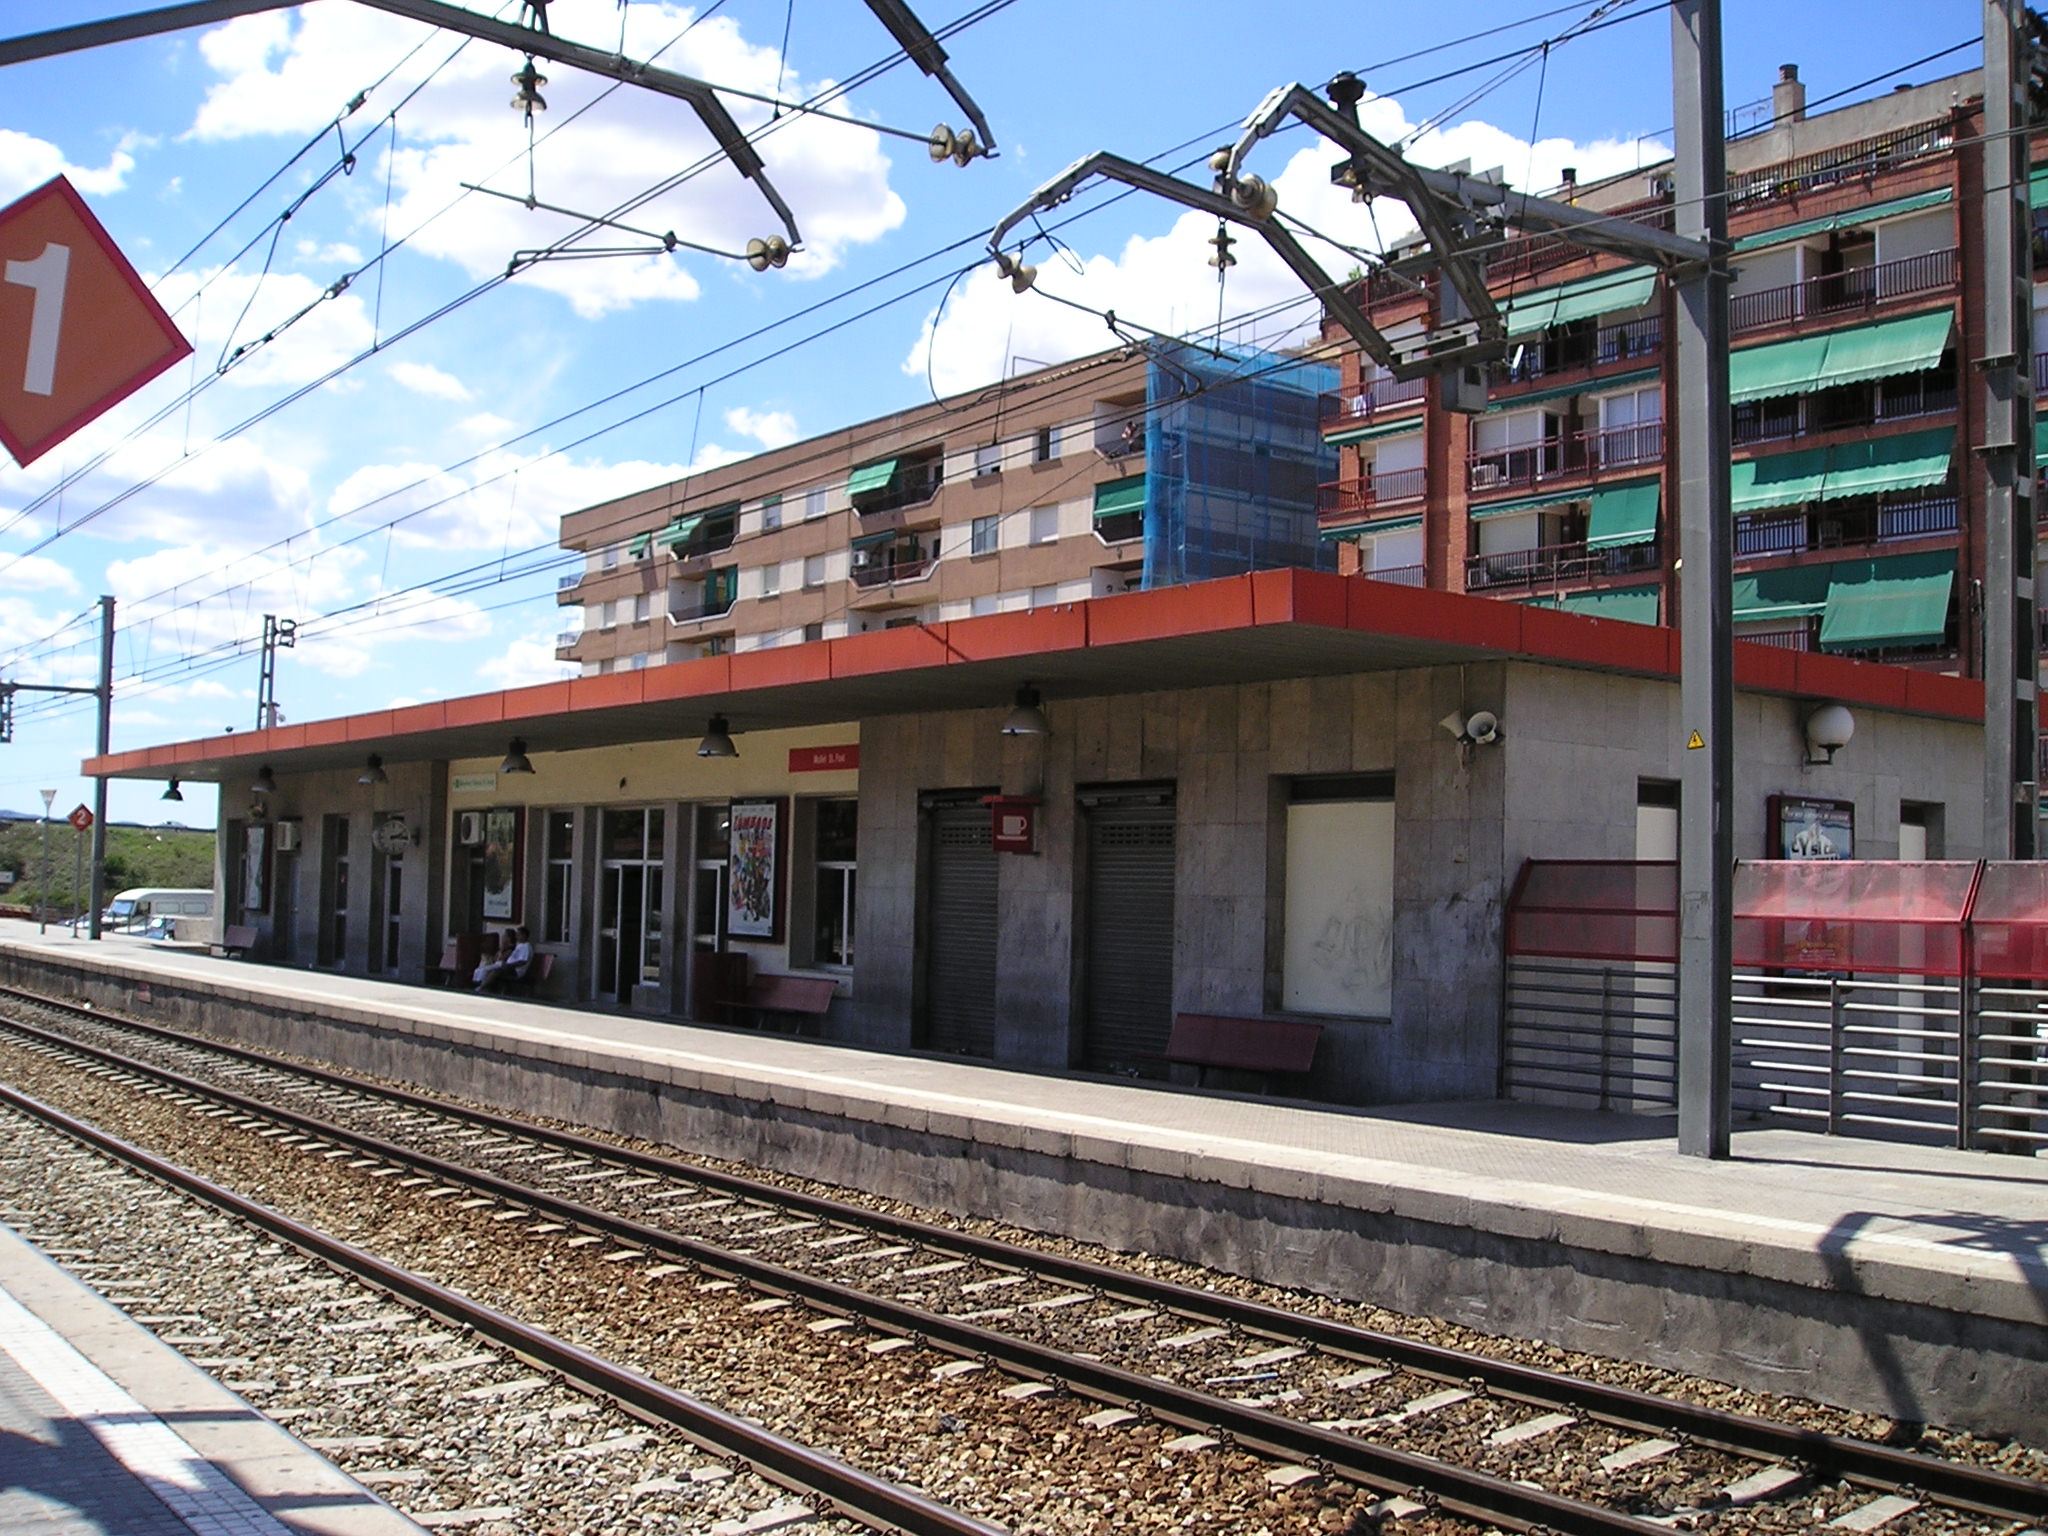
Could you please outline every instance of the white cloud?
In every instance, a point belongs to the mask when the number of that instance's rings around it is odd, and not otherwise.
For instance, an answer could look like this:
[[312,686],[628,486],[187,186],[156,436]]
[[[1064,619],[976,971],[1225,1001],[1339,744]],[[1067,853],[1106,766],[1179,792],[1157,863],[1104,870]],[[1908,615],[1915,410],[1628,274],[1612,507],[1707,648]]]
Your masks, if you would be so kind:
[[520,687],[535,683],[576,677],[580,670],[575,664],[562,662],[556,659],[554,635],[550,632],[530,634],[513,639],[502,653],[487,659],[476,668],[476,677],[487,685],[498,688]]
[[[1035,291],[1018,297],[990,265],[979,266],[927,320],[904,365],[906,374],[930,373],[942,395],[969,389],[1002,377],[1013,356],[1059,362],[1116,344],[1101,316],[1052,301],[1051,295],[1173,335],[1213,327],[1219,314],[1217,273],[1208,265],[1216,224],[1208,215],[1187,211],[1161,236],[1130,236],[1115,255],[1101,251],[1079,256],[1080,270],[1061,254],[1038,245],[1027,256],[1040,271]],[[1467,158],[1479,170],[1501,165],[1515,185],[1553,187],[1567,165],[1577,167],[1583,184],[1636,166],[1640,152],[1634,140],[1577,145],[1559,138],[1531,144],[1487,123],[1472,121],[1421,134],[1407,152],[1416,163],[1435,166]],[[1405,206],[1387,199],[1361,206],[1328,180],[1336,149],[1321,142],[1296,152],[1277,175],[1254,154],[1247,167],[1274,180],[1282,213],[1359,250],[1382,250],[1416,227]],[[1283,313],[1242,334],[1226,330],[1226,336],[1271,346],[1312,335],[1320,316],[1297,279],[1255,234],[1235,226],[1237,261],[1222,291],[1225,325],[1277,305]],[[1395,100],[1373,97],[1361,106],[1365,129],[1389,144],[1413,132]],[[1332,276],[1341,277],[1359,263],[1357,255],[1295,231]],[[1085,229],[1129,217],[1130,203],[1123,203]]]
[[394,540],[408,547],[472,552],[477,558],[557,542],[562,514],[678,478],[686,471],[681,465],[631,461],[616,463],[559,456],[543,459],[501,451],[488,453],[457,474],[414,461],[366,465],[345,478],[328,499],[328,515],[345,517],[362,528],[407,518],[394,529]]
[[[474,43],[445,65],[407,106],[389,171],[395,196],[388,216],[392,232],[412,231],[409,248],[456,263],[474,280],[501,274],[515,251],[541,248],[577,228],[574,220],[501,199],[471,194],[456,214],[427,221],[474,181],[523,197],[528,188],[527,134],[507,102],[507,79],[519,57]],[[378,77],[424,35],[418,24],[338,5],[238,20],[204,35],[201,52],[223,79],[210,89],[191,132],[203,140],[317,132],[339,106],[335,81]],[[716,148],[687,103],[626,86],[558,135],[546,133],[612,84],[561,66],[553,69],[530,171],[541,200],[593,214],[621,206],[657,176],[688,166]],[[772,181],[796,212],[804,239],[786,272],[756,277],[736,262],[718,281],[768,282],[829,272],[848,244],[874,241],[903,223],[905,206],[888,185],[890,163],[872,129],[806,116],[787,118],[759,144]],[[720,263],[688,252],[541,264],[524,271],[518,281],[555,291],[586,319],[652,299],[694,300]],[[780,224],[758,191],[722,161],[624,217],[635,228],[732,251]],[[661,67],[748,91],[810,95],[824,83],[786,73],[775,48],[751,45],[730,16],[699,20],[660,60]],[[678,4],[629,6],[626,53],[643,58],[682,34],[693,13]],[[420,83],[452,50],[437,39],[393,75],[373,107]],[[748,131],[766,122],[769,108],[727,96],[732,116]],[[595,244],[631,244],[632,236],[601,230]]]
[[391,377],[403,387],[420,395],[468,403],[473,397],[471,392],[458,378],[428,364],[402,361],[392,364],[389,370]]
[[355,245],[345,242],[322,244],[313,240],[301,240],[295,247],[296,255],[302,260],[328,265],[339,264],[352,268],[362,265],[364,257],[361,250]]
[[0,564],[0,587],[34,592],[75,593],[81,588],[74,574],[59,562],[38,555],[25,555]]
[[757,412],[745,407],[736,407],[725,412],[724,419],[731,430],[752,438],[768,449],[783,447],[798,440],[800,436],[794,416],[786,411]]
[[369,347],[375,338],[372,319],[362,300],[351,292],[325,299],[326,285],[300,273],[273,271],[261,274],[214,267],[199,273],[177,272],[163,279],[156,294],[194,347],[199,368],[215,367],[244,349],[225,374],[225,383],[248,389],[290,388],[318,378]]
[[122,191],[135,164],[127,141],[110,153],[106,166],[94,168],[71,163],[57,145],[16,130],[0,128],[0,205],[14,201],[16,197],[63,173],[83,195],[102,196]]

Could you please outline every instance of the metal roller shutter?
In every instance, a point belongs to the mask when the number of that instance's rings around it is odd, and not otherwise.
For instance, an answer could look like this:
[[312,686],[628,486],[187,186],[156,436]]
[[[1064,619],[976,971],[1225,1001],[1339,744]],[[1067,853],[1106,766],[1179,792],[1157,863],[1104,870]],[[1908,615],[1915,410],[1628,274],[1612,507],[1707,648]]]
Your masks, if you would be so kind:
[[1084,1052],[1088,1066],[1154,1070],[1168,1043],[1173,1013],[1175,814],[1171,801],[1164,804],[1097,804],[1088,813],[1089,853]]
[[991,813],[981,805],[939,806],[932,811],[929,897],[927,908],[925,1046],[932,1050],[982,1057],[993,1057],[997,950],[997,857],[991,845]]

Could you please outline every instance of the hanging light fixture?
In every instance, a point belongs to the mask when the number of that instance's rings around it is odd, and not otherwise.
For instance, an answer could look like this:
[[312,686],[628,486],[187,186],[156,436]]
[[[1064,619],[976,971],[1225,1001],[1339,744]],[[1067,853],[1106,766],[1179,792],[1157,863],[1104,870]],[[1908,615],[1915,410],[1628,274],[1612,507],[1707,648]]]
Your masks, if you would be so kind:
[[182,803],[184,799],[180,787],[180,781],[176,778],[172,778],[169,782],[167,789],[160,798],[164,801],[177,802]]
[[697,749],[697,756],[708,758],[736,758],[739,754],[730,732],[728,718],[721,714],[715,714],[709,718],[706,732]]
[[499,766],[499,772],[506,775],[519,774],[532,774],[536,771],[526,752],[526,744],[523,738],[515,737],[509,742],[507,755]]
[[1027,682],[1017,690],[1014,707],[1000,727],[1000,733],[1006,736],[1050,735],[1050,724],[1041,707],[1041,697],[1037,689]]
[[379,785],[388,782],[388,776],[383,768],[381,756],[373,753],[368,756],[366,767],[358,779],[358,784],[365,786]]
[[263,765],[251,786],[251,792],[258,795],[266,795],[275,791],[276,783],[272,768],[268,765]]

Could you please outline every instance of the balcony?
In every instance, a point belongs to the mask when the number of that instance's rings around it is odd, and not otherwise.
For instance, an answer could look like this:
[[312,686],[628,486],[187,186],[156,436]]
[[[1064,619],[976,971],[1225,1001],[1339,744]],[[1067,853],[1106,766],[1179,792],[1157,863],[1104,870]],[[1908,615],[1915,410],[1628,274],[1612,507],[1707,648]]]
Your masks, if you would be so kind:
[[585,578],[585,572],[580,571],[558,577],[557,590],[559,592],[570,590],[580,585]]
[[1831,320],[1873,311],[1891,302],[1954,286],[1958,270],[1956,250],[1944,249],[1870,266],[1810,278],[1796,284],[1731,297],[1729,305],[1730,329],[1735,332],[1790,324],[1807,318],[1826,317]]
[[1429,381],[1425,376],[1409,380],[1378,379],[1367,385],[1325,393],[1320,396],[1320,423],[1325,430],[1371,422],[1377,415],[1398,406],[1413,404],[1426,396]]
[[1384,506],[1422,499],[1425,494],[1425,469],[1419,468],[1372,474],[1319,486],[1317,493],[1317,512],[1327,516],[1363,514]]
[[1660,462],[1664,451],[1664,429],[1661,421],[1634,426],[1565,434],[1542,442],[1476,451],[1468,455],[1468,489],[1475,494],[1528,488],[1571,478],[1597,479],[1622,469],[1633,471]]
[[[1499,389],[1575,372],[1658,358],[1664,347],[1664,329],[1661,314],[1596,326],[1581,322],[1533,335],[1516,347],[1513,361],[1493,364],[1489,371],[1489,384]],[[1588,380],[1588,388],[1597,387],[1597,380]]]
[[899,461],[886,486],[871,493],[859,493],[853,501],[854,509],[862,518],[929,502],[943,483],[943,461],[935,457],[924,461]]
[[1592,551],[1582,542],[1539,547],[1467,557],[1465,583],[1468,592],[1581,584],[1597,578],[1635,574],[1662,569],[1657,544],[1653,541]]
[[1734,557],[1740,561],[1818,550],[1851,548],[1955,534],[1959,527],[1957,498],[1953,495],[1901,496],[1896,500],[1866,498],[1827,503],[1819,513],[1796,511],[1742,515],[1736,519]]
[[851,578],[855,587],[864,590],[870,590],[898,582],[917,580],[929,574],[937,563],[936,555],[920,555],[887,562],[878,562],[853,568]]
[[1425,566],[1418,564],[1359,571],[1355,574],[1367,579],[1392,585],[1420,588],[1426,585]]
[[582,636],[582,631],[558,632],[555,649],[556,660],[573,660],[573,649]]
[[2035,353],[2033,361],[2033,369],[2034,385],[2038,396],[2048,392],[2048,353]]
[[1853,184],[1867,185],[1871,179],[1922,157],[1949,153],[1956,143],[1953,120],[1942,118],[1904,127],[1781,162],[1728,173],[1728,198],[1730,211],[1806,195],[1814,191]]

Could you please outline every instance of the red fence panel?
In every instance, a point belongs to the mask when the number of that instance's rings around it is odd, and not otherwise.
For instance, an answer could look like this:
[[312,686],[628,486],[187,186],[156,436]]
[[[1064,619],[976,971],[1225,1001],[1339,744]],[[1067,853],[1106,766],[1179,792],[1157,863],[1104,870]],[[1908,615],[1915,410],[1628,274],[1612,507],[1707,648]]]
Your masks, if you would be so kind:
[[1511,955],[1622,961],[1675,961],[1677,954],[1678,871],[1675,862],[1566,860],[1528,860],[1524,864],[1511,897],[1507,917],[1507,952]]
[[1973,971],[1980,976],[2002,980],[2048,981],[2048,862],[2000,862],[1986,864],[1972,913]]
[[1734,891],[1734,964],[1766,968],[1954,977],[1964,974],[1966,924],[1980,867],[1975,861],[1898,862],[1770,860],[1738,863]]

